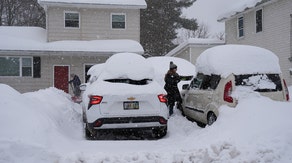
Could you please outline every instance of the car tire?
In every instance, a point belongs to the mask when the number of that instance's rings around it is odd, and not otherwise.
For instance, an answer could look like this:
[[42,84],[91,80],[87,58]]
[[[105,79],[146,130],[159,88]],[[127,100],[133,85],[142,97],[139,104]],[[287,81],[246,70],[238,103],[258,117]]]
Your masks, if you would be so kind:
[[181,109],[181,112],[182,116],[186,117],[186,116],[183,109]]
[[211,113],[208,113],[207,119],[207,123],[209,126],[213,124],[217,119],[217,117],[213,112],[209,112]]
[[96,139],[96,133],[92,133],[88,127],[88,125],[86,122],[85,129],[85,138],[88,140],[92,140]]
[[165,128],[161,128],[153,129],[152,134],[153,134],[153,138],[159,139],[163,137],[167,134],[167,127],[163,127]]

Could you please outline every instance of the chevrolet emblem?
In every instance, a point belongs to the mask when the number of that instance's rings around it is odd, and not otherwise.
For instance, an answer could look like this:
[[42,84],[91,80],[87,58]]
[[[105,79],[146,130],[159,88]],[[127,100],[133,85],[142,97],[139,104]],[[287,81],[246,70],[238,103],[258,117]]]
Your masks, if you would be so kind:
[[131,101],[132,101],[136,99],[137,98],[132,97],[128,97],[130,98],[126,98]]

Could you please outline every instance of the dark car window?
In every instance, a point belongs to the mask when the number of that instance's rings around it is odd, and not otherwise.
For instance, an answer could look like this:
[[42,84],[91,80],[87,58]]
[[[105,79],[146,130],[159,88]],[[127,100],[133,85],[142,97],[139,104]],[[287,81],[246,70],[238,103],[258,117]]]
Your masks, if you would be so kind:
[[205,75],[201,73],[199,73],[196,78],[195,77],[191,83],[191,86],[189,87],[194,88],[202,89],[204,90],[209,89],[213,89],[213,90],[217,88],[218,84],[220,81],[221,77],[218,75],[213,75],[215,74],[209,75]]
[[123,83],[135,85],[146,85],[153,80],[149,79],[137,80],[127,79],[109,79],[105,80],[105,81],[113,83]]
[[246,86],[253,87],[251,88],[255,91],[262,92],[269,92],[282,91],[283,88],[282,87],[281,80],[279,74],[247,74],[245,75],[235,75],[235,85],[238,86]]

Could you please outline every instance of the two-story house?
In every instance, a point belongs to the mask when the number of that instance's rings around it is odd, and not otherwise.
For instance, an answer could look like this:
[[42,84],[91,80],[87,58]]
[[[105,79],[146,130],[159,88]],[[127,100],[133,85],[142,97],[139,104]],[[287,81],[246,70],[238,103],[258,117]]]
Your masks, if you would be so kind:
[[115,53],[122,52],[131,52],[143,54],[144,50],[140,43],[140,10],[147,7],[145,0],[63,0],[38,0],[39,4],[46,10],[46,29],[35,27],[0,27],[0,83],[8,84],[20,92],[29,92],[53,86],[68,92],[70,91],[68,83],[71,73],[77,74],[84,83],[86,79],[86,73],[91,66],[97,63],[103,63],[109,57]]
[[292,85],[292,0],[247,0],[239,3],[218,18],[218,22],[225,22],[226,44],[241,44],[252,45],[262,47],[270,50],[276,54],[279,58],[281,68],[283,75],[286,80],[288,85]]

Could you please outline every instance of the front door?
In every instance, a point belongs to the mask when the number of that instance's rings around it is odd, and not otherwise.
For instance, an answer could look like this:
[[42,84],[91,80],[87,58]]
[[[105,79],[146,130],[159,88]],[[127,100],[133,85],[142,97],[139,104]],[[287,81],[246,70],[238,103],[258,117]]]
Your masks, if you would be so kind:
[[54,66],[54,87],[58,89],[62,90],[67,93],[69,92],[68,86],[69,76],[69,66]]

